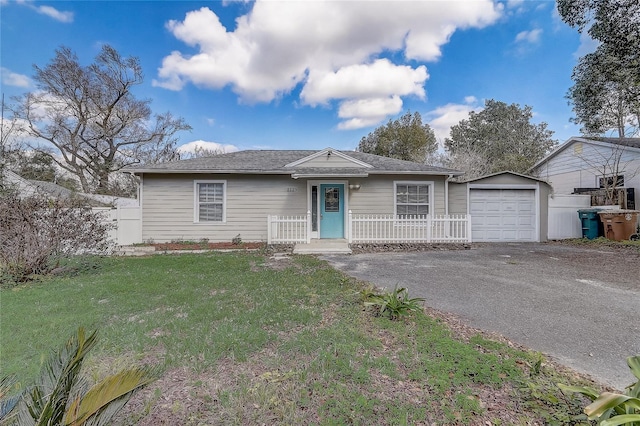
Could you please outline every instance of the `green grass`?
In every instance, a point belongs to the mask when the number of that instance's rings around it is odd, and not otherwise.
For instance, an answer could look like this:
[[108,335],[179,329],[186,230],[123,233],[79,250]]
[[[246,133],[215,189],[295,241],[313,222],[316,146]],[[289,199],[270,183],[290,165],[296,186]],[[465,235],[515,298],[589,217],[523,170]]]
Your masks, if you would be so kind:
[[[441,321],[417,312],[398,322],[375,316],[363,307],[360,285],[311,256],[275,261],[254,253],[213,253],[209,254],[104,259],[100,270],[90,270],[73,277],[46,279],[1,291],[0,374],[15,374],[23,385],[35,377],[42,359],[81,326],[99,329],[99,341],[90,361],[89,376],[96,378],[125,364],[151,362],[164,366],[164,378],[150,388],[120,421],[130,425],[147,412],[172,424],[429,424],[536,423],[578,424],[582,401],[561,395],[554,382],[584,384],[572,375],[563,375],[551,367],[531,368],[540,356],[476,335],[467,341],[454,335]],[[493,399],[499,401],[491,410],[486,409]],[[153,416],[141,419],[153,425]]]

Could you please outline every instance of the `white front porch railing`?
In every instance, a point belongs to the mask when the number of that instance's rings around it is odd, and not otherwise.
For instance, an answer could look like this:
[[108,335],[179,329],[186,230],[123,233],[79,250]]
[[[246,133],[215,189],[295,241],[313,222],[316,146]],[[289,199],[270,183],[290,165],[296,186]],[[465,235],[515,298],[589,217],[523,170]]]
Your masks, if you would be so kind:
[[469,215],[436,215],[414,216],[376,215],[353,214],[349,211],[349,243],[377,243],[381,242],[394,243],[413,242],[436,243],[471,242],[471,221]]
[[[376,215],[354,214],[349,210],[348,219],[348,243],[404,243],[409,242],[438,243],[471,242],[471,215],[434,215],[401,217],[394,215]],[[306,215],[289,216],[269,215],[267,219],[268,223],[268,244],[310,243],[311,227],[311,213],[307,211]]]
[[267,236],[268,244],[281,244],[304,243],[310,243],[311,229],[311,214],[309,210],[306,215],[292,215],[288,216],[270,215],[267,216],[268,227]]

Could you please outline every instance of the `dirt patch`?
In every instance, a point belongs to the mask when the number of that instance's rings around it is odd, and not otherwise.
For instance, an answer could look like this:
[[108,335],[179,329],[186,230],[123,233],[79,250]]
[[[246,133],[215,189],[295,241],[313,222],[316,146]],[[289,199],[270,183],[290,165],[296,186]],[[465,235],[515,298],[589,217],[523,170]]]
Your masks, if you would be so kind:
[[[326,380],[317,373],[310,372],[306,367],[315,361],[315,354],[289,356],[277,352],[278,342],[273,342],[258,353],[243,362],[227,358],[221,359],[215,369],[201,372],[185,367],[170,369],[157,381],[136,395],[119,415],[117,424],[136,424],[141,426],[172,425],[287,424],[294,418],[298,424],[317,424],[323,421],[322,407],[326,402],[326,394],[313,391]],[[368,371],[371,378],[366,388],[350,383],[343,383],[369,398],[384,401],[400,401],[420,407],[429,407],[427,420],[412,423],[418,425],[444,424],[440,405],[446,401],[434,400],[434,392],[426,382],[407,379],[408,372],[397,352],[397,343],[389,331],[375,327],[372,322],[364,320],[363,325],[367,333],[380,339],[380,347],[367,350],[368,356],[388,359],[395,365],[398,376],[392,378],[376,369]],[[537,416],[523,407],[518,390],[511,383],[498,388],[488,385],[472,384],[470,389],[453,389],[444,397],[451,406],[463,393],[483,410],[468,424],[475,425],[514,424],[543,425],[542,421],[531,420]],[[514,347],[518,346],[498,335],[486,333],[466,325],[455,316],[429,308],[425,311],[450,329],[453,337],[466,341],[479,334],[488,339],[502,341]],[[320,327],[327,327],[336,319],[334,306],[323,317]],[[570,371],[550,360],[544,363],[547,368]],[[291,330],[279,337],[281,342],[287,340],[301,330]],[[529,366],[521,365],[527,375]],[[522,423],[522,418],[529,418],[528,423]]]

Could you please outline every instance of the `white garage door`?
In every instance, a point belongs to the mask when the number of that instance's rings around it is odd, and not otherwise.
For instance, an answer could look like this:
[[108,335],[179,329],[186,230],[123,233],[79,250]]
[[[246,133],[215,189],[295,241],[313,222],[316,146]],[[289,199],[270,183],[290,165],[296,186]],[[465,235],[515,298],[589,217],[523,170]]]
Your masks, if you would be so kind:
[[536,226],[535,191],[527,189],[470,189],[470,210],[472,225],[472,240],[480,242],[537,241]]

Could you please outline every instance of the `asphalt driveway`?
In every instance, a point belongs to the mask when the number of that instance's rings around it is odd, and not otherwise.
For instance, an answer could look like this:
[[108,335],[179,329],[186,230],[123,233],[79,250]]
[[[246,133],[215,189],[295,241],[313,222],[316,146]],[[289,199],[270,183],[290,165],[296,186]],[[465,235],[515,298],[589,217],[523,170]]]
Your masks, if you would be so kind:
[[563,364],[590,375],[601,382],[622,389],[634,380],[626,364],[626,357],[640,354],[640,254],[630,251],[598,250],[555,244],[522,243],[512,244],[481,245],[470,250],[356,254],[322,256],[335,267],[354,277],[391,289],[396,285],[407,288],[412,297],[424,297],[428,306],[446,312],[455,314],[468,324],[479,329],[498,333],[515,342],[549,355]]

